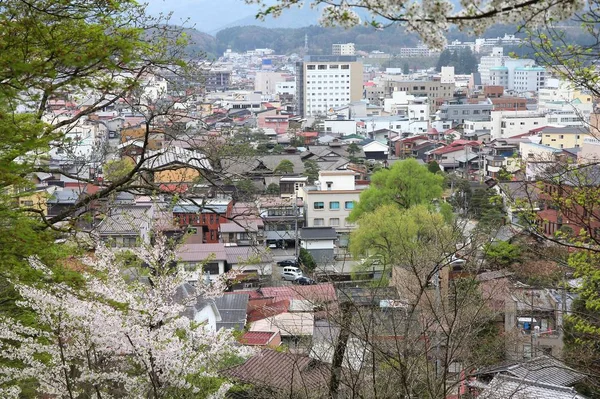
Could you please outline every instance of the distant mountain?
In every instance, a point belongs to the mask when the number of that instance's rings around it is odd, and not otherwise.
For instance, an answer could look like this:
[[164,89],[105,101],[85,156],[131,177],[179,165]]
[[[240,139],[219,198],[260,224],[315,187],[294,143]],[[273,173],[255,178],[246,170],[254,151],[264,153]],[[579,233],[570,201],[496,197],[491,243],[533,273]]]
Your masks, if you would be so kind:
[[306,5],[301,8],[292,8],[284,12],[280,17],[276,18],[268,16],[264,20],[256,20],[256,11],[254,14],[246,16],[223,25],[213,31],[209,32],[215,34],[224,29],[239,26],[258,26],[264,28],[299,28],[313,25],[317,25],[320,17],[320,9],[312,9]]
[[249,5],[245,4],[244,0],[178,0],[174,1],[162,0],[144,0],[148,3],[147,8],[147,13],[151,15],[165,14],[172,13],[170,23],[176,25],[182,25],[187,27],[194,28],[202,32],[215,32],[224,26],[226,26],[235,21],[246,18],[253,18],[259,8],[255,5]]

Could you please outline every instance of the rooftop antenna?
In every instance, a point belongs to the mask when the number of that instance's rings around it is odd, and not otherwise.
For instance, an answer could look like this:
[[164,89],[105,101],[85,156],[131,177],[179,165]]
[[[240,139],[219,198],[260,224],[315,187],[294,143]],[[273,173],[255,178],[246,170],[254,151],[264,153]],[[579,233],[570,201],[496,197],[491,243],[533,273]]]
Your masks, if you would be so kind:
[[304,46],[305,55],[306,54],[308,54],[308,37],[307,33],[305,33]]

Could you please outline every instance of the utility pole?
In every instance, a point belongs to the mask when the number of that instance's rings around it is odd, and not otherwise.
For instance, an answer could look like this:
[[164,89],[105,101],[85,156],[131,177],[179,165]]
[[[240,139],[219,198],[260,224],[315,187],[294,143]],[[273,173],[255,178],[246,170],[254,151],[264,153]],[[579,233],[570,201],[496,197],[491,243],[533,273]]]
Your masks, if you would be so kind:
[[298,198],[297,195],[297,186],[296,188],[297,183],[295,183],[294,188],[294,211],[295,233],[295,237],[294,235],[295,241],[295,261],[298,261],[299,255],[298,225],[298,211],[299,211],[297,203]]

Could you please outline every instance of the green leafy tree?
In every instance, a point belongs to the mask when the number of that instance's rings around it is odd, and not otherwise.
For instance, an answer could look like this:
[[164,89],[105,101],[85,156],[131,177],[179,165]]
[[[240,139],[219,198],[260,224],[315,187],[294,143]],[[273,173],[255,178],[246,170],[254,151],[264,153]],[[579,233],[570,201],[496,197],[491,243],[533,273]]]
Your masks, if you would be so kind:
[[274,170],[273,172],[277,174],[289,174],[294,172],[294,164],[290,161],[286,159],[283,159],[277,166]]
[[569,315],[565,317],[564,332],[565,358],[570,365],[589,372],[590,376],[582,385],[582,392],[590,397],[598,397],[600,393],[600,366],[598,362],[600,356],[600,254],[594,251],[584,250],[572,254],[569,258],[568,264],[575,270],[575,276],[581,280],[576,290],[578,296],[573,303],[572,310]]
[[301,264],[304,268],[307,271],[311,272],[315,270],[317,265],[313,257],[309,251],[304,248],[300,248],[299,255],[299,260]]
[[355,156],[356,154],[360,152],[360,148],[357,144],[353,142],[348,145],[346,149],[347,153],[351,156]]
[[359,201],[349,216],[349,221],[357,221],[362,214],[373,211],[380,206],[387,204],[393,204],[401,209],[406,209],[419,204],[431,204],[433,200],[442,197],[444,176],[429,172],[427,167],[420,165],[414,158],[394,163],[390,169],[382,169],[373,175],[370,186],[360,194]]
[[428,171],[435,174],[441,171],[439,164],[434,160],[428,163]]
[[[424,256],[428,253],[426,246],[438,244],[442,247],[451,247],[450,243],[454,238],[450,227],[441,214],[423,205],[416,205],[407,209],[400,208],[393,204],[385,204],[377,207],[374,211],[362,214],[358,221],[359,227],[350,234],[349,249],[355,259],[360,259],[366,257],[377,259],[386,267],[399,265],[403,263],[407,256],[412,256],[418,253]],[[435,252],[430,247],[430,253]]]
[[403,74],[408,75],[410,72],[410,68],[408,62],[405,62],[403,65]]
[[505,267],[517,262],[521,259],[521,249],[518,245],[512,244],[506,241],[496,241],[498,242],[488,243],[484,248],[484,255],[487,261],[493,265],[500,268]]
[[280,186],[276,183],[272,183],[270,184],[269,184],[266,190],[266,194],[273,195],[279,195],[280,193]]
[[[121,189],[136,176],[133,169],[95,194],[82,198],[79,205],[50,218],[43,208],[29,206],[30,196],[40,194],[31,180],[36,172],[64,174],[84,184],[94,181],[50,167],[47,154],[52,149],[70,150],[74,141],[67,133],[84,118],[104,108],[114,106],[119,99],[141,98],[145,76],[167,65],[184,73],[188,68],[181,58],[185,39],[179,35],[180,29],[164,24],[164,20],[146,17],[143,5],[124,0],[105,2],[47,0],[33,2],[9,0],[2,2],[0,20],[2,27],[0,42],[0,116],[0,285],[0,312],[15,313],[14,300],[19,297],[12,288],[12,281],[23,283],[44,281],[38,272],[30,268],[26,262],[28,257],[38,257],[53,270],[52,277],[45,280],[49,284],[59,281],[76,284],[78,274],[65,268],[63,258],[77,249],[54,243],[77,225],[76,221],[65,223],[94,200],[105,198]],[[86,108],[57,118],[49,112],[53,101],[78,102],[85,98],[92,100]],[[33,323],[34,318],[28,309],[21,309],[22,317]]]
[[317,162],[313,160],[309,159],[304,162],[304,170],[303,175],[308,177],[308,180],[309,184],[313,184],[316,180],[318,180],[320,168]]

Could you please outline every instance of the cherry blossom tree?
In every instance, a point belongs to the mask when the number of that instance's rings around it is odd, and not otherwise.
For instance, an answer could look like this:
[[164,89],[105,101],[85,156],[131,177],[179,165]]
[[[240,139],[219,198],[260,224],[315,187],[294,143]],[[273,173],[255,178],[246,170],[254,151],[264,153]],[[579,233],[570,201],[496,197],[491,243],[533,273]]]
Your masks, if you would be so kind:
[[[18,306],[32,308],[38,316],[38,327],[31,327],[13,319],[3,317],[0,322],[0,398],[19,397],[21,382],[33,381],[38,395],[48,395],[59,398],[108,397],[147,398],[181,397],[186,394],[202,397],[223,395],[227,388],[214,374],[226,359],[244,354],[233,343],[232,335],[226,331],[213,332],[203,323],[194,322],[182,314],[197,301],[195,294],[182,299],[176,292],[186,281],[187,273],[176,266],[174,252],[168,249],[167,239],[158,235],[154,247],[133,250],[142,266],[136,267],[125,261],[123,256],[100,245],[94,255],[81,260],[85,284],[78,290],[66,284],[40,285],[36,286],[15,284],[22,298]],[[195,288],[196,294],[206,298],[221,294],[226,284],[223,279],[206,286],[199,284]],[[52,272],[38,260],[30,259],[31,266],[49,276]]]
[[262,19],[268,15],[277,17],[287,9],[307,5],[321,8],[321,24],[328,26],[338,26],[351,27],[362,23],[382,27],[389,23],[401,23],[411,31],[416,32],[427,45],[436,48],[442,48],[446,40],[443,34],[453,25],[464,31],[479,35],[493,24],[503,23],[520,24],[525,23],[531,25],[544,22],[550,19],[558,20],[568,18],[588,3],[582,0],[461,0],[458,9],[450,0],[426,0],[420,1],[394,0],[279,0],[275,2],[260,0],[246,0],[247,3],[260,4],[261,8],[257,16]]

